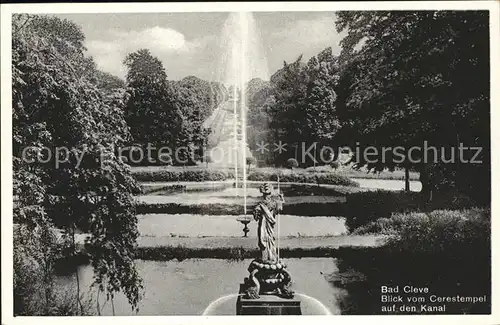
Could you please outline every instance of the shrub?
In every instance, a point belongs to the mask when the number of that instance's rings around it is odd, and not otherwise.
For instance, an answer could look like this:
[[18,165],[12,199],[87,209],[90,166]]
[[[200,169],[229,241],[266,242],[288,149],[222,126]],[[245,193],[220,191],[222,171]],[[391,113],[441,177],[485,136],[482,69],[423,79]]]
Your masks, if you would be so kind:
[[[491,229],[489,209],[469,209],[465,210],[438,210],[426,213],[395,214],[389,218],[380,219],[370,225],[380,232],[392,235],[384,247],[355,249],[349,248],[341,248],[337,253],[339,273],[335,284],[347,290],[350,294],[341,298],[339,302],[343,314],[381,314],[380,286],[409,284],[428,287],[436,296],[450,296],[454,295],[469,296],[487,296],[487,303],[449,303],[446,307],[446,314],[480,313],[491,313],[490,297],[491,293],[491,248],[490,244]],[[342,276],[354,272],[363,275],[354,282],[341,283]]]
[[207,154],[203,156],[203,162],[205,163],[207,168],[208,168],[208,164],[213,162],[213,160],[211,156]]
[[433,209],[445,209],[454,210],[465,209],[470,208],[476,206],[476,202],[469,197],[458,191],[454,190],[445,191],[437,192],[433,200],[429,206]]
[[438,193],[432,202],[424,204],[421,199],[420,193],[416,192],[406,192],[402,191],[398,192],[392,191],[378,190],[376,191],[359,192],[348,195],[345,210],[346,223],[351,232],[359,227],[366,226],[370,224],[369,228],[364,229],[361,231],[376,231],[378,226],[382,226],[384,221],[382,220],[379,225],[371,224],[376,221],[381,218],[390,218],[393,213],[417,212],[439,210],[452,210],[469,209],[475,206],[474,201],[467,197],[454,192]]
[[62,257],[63,243],[59,242],[56,233],[53,229],[40,227],[32,229],[24,225],[15,225],[14,230],[14,250],[13,255],[14,277],[14,316],[61,316],[92,315],[92,302],[80,295],[80,301],[78,302],[76,290],[71,288],[56,288],[54,277],[55,273],[54,269],[58,259]]
[[332,172],[332,168],[328,165],[323,165],[325,166],[307,167],[305,170],[310,173],[330,173]]
[[158,160],[158,165],[165,166],[169,166],[173,165],[173,160],[171,156],[166,154],[162,154],[160,159],[160,156]]
[[315,176],[317,179],[317,183],[322,184],[340,185],[347,186],[359,187],[359,184],[356,182],[347,177],[340,175],[332,173],[327,173],[329,174],[320,173],[322,174],[316,174]]
[[390,239],[389,244],[399,250],[428,253],[445,253],[462,254],[471,249],[471,245],[481,249],[478,253],[488,250],[490,235],[490,217],[489,210],[477,209],[471,209],[469,210],[437,210],[427,213],[394,214],[389,220],[386,227],[393,230],[398,235]]
[[14,276],[14,315],[39,315],[48,314],[51,308],[51,303],[54,298],[54,277],[53,266],[58,254],[57,242],[55,233],[47,227],[30,227],[23,224],[14,226],[14,250],[13,254]]
[[337,161],[339,160],[334,160],[330,163],[330,167],[334,169],[335,171],[338,167],[339,169],[340,163]]
[[254,167],[257,163],[257,160],[252,156],[248,156],[250,157],[246,157],[246,164],[248,168],[247,174],[248,173],[250,172],[250,169],[253,164]]
[[137,171],[133,173],[133,174],[138,181],[149,182],[160,182],[158,181],[169,182],[183,181],[192,182],[215,181],[223,181],[234,178],[233,174],[230,172],[217,171],[205,170],[157,170],[153,171]]
[[304,196],[344,196],[349,193],[353,193],[352,192],[351,188],[347,187],[329,188],[331,187],[320,187],[316,185],[309,185],[306,184],[302,185],[295,185],[285,186],[281,187],[281,191],[285,197]]
[[[425,241],[425,244],[430,244],[438,238],[440,238],[439,234],[445,235],[450,232],[456,232],[450,238],[446,238],[447,243],[462,237],[464,228],[460,228],[466,224],[474,224],[483,228],[483,230],[488,228],[487,224],[488,220],[485,216],[485,210],[474,208],[465,210],[436,210],[429,212],[394,213],[390,218],[381,218],[367,224],[356,229],[355,233],[359,234],[376,233],[390,235],[398,234],[401,238],[405,237],[410,238],[414,236]],[[430,236],[431,232],[435,232],[435,236]],[[434,245],[436,247],[441,245]]]
[[249,165],[256,165],[257,161],[254,157],[250,156],[248,157],[246,157],[246,164]]
[[[272,181],[270,180],[274,177],[273,175],[275,174],[270,172],[254,171],[247,176],[247,179],[251,181]],[[280,175],[280,179],[281,181],[281,177]]]
[[173,185],[162,186],[164,185],[158,186],[151,186],[145,187],[142,189],[142,193],[145,194],[151,194],[155,193],[157,195],[158,192],[161,192],[161,195],[166,195],[173,194],[181,192],[183,192],[187,189],[185,185],[175,184],[171,184]]
[[297,160],[293,158],[289,158],[287,161],[287,164],[288,168],[293,169],[293,168],[297,168],[298,166],[298,162]]
[[52,307],[49,314],[46,316],[93,316],[96,314],[95,305],[92,295],[88,294],[80,294],[79,302],[76,297],[77,295],[77,290],[73,288],[64,287],[57,290],[52,303]]

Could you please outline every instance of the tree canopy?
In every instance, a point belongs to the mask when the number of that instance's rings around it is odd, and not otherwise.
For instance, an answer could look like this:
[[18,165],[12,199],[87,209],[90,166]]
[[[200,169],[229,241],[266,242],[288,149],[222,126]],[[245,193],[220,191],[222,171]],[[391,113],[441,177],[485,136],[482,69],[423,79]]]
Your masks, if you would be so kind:
[[[123,117],[123,99],[119,92],[106,92],[94,82],[100,76],[91,58],[85,55],[84,38],[80,28],[72,22],[49,16],[23,15],[13,15],[12,67],[13,103],[13,139],[14,193],[17,197],[16,207],[14,211],[14,222],[35,229],[48,229],[54,225],[63,229],[75,249],[73,236],[77,228],[90,234],[86,244],[95,274],[95,284],[111,298],[118,291],[123,291],[134,309],[138,308],[142,285],[133,260],[138,234],[133,195],[138,191],[138,187],[127,166],[116,156],[113,147],[123,145],[129,138],[128,128]],[[60,164],[55,164],[55,154],[59,157]],[[46,158],[48,162],[41,162],[40,157]]]
[[[489,156],[489,61],[488,12],[462,11],[386,12],[378,11],[362,12],[338,12],[337,31],[347,31],[347,35],[342,41],[342,95],[338,105],[343,126],[342,131],[343,141],[357,140],[361,147],[373,146],[380,147],[423,147],[425,142],[430,146],[452,150],[460,145],[482,147],[482,165],[456,163],[432,167],[433,162],[413,164],[407,158],[399,165],[406,164],[420,171],[423,178],[424,191],[431,190],[439,181],[438,176],[427,169],[447,169],[448,179],[469,182],[477,175],[483,181],[490,180],[487,175]],[[374,164],[369,163],[361,157],[355,157],[360,165],[367,165],[378,170],[388,167],[393,168],[398,165],[392,157]],[[422,159],[424,154],[415,152],[414,157]],[[473,188],[470,184],[461,184],[462,188]]]

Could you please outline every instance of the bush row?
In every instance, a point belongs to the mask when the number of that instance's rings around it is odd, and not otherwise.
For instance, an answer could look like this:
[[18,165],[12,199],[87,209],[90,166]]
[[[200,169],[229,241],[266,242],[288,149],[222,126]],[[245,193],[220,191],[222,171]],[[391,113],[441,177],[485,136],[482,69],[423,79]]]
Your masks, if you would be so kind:
[[432,252],[449,250],[454,249],[461,250],[466,248],[473,241],[489,241],[490,233],[490,217],[489,210],[474,208],[471,209],[457,210],[436,210],[429,212],[420,212],[400,213],[394,214],[389,218],[381,218],[357,229],[356,234],[376,233],[396,236],[391,237],[390,244],[395,244],[399,249],[428,252],[425,250],[429,248]]
[[[359,187],[359,184],[347,177],[333,173],[315,173],[299,172],[301,173],[280,174],[280,182],[303,183],[313,183],[320,184],[337,185]],[[276,173],[259,171],[256,171],[249,174],[247,179],[251,181],[278,181],[278,174]]]
[[164,195],[173,194],[185,191],[187,186],[178,184],[171,184],[173,185],[169,185],[165,186],[164,185],[156,186],[143,186],[142,189],[142,193],[145,194],[156,194],[160,192]]
[[209,170],[164,170],[148,171],[142,170],[133,172],[133,174],[138,181],[147,182],[172,182],[179,181],[192,182],[215,181],[223,181],[228,180],[234,178],[234,174],[230,172],[219,171]]

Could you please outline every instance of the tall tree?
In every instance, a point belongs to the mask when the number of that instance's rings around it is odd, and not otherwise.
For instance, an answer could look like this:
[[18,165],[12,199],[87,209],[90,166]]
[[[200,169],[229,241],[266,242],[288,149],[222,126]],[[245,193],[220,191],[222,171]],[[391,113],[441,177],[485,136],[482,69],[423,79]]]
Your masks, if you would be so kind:
[[279,154],[271,149],[269,152],[260,152],[258,146],[262,143],[266,143],[270,144],[279,142],[278,141],[271,129],[271,108],[275,105],[274,88],[271,82],[256,78],[249,81],[246,88],[246,95],[248,109],[247,120],[248,125],[247,132],[247,140],[250,148],[256,157],[266,164],[274,164],[280,161]]
[[159,148],[165,146],[173,148],[176,142],[176,138],[180,131],[181,119],[181,112],[172,106],[167,77],[164,67],[160,60],[152,55],[148,49],[142,49],[135,52],[128,54],[124,62],[128,69],[126,78],[128,86],[129,99],[127,103],[126,118],[127,123],[130,127],[132,136],[135,143],[141,144],[145,145],[149,143]]
[[[344,126],[341,133],[346,141],[352,139],[360,143],[360,147],[374,146],[379,148],[400,146],[406,149],[406,159],[398,163],[392,157],[372,163],[360,156],[356,157],[359,164],[379,169],[401,165],[419,170],[423,187],[422,195],[425,200],[429,199],[430,193],[438,184],[450,180],[457,186],[471,194],[472,184],[479,179],[483,182],[489,183],[489,135],[486,130],[489,123],[489,62],[488,13],[477,11],[428,11],[416,12],[394,11],[388,12],[376,11],[364,12],[338,12],[337,31],[347,31],[347,35],[342,41],[342,88],[338,105]],[[442,164],[437,168],[435,162],[412,163],[408,158],[410,147],[420,148],[421,156],[414,150],[413,161],[423,158],[424,142],[429,146],[450,149],[463,143],[465,147],[480,146],[484,149],[481,156],[483,165],[465,164]],[[443,176],[432,172],[437,170],[445,171]]]
[[307,70],[309,81],[307,92],[306,106],[307,122],[311,129],[314,139],[318,141],[326,141],[331,140],[338,130],[340,126],[336,114],[335,101],[336,103],[336,93],[335,91],[339,77],[335,59],[332,54],[331,48],[327,48],[308,61]]
[[[123,116],[122,100],[114,96],[106,96],[90,80],[95,77],[96,71],[92,59],[85,56],[84,35],[78,26],[66,20],[48,16],[13,15],[12,65],[13,69],[13,136],[14,192],[18,199],[14,214],[14,221],[31,229],[50,228],[55,224],[62,228],[75,249],[74,234],[77,227],[91,235],[86,244],[95,273],[95,284],[111,298],[119,291],[124,291],[132,307],[137,310],[141,293],[142,281],[138,275],[133,258],[138,235],[133,194],[138,191],[138,187],[127,166],[122,163],[114,153],[114,146],[122,145],[129,135]],[[55,154],[59,154],[60,164],[55,164]],[[47,163],[42,163],[40,157],[52,159]]]
[[171,149],[172,155],[176,155],[178,159],[173,159],[173,164],[186,165],[193,164],[203,156],[202,149],[205,145],[209,131],[202,125],[226,96],[225,88],[221,84],[209,82],[193,76],[189,76],[179,81],[169,81],[161,60],[151,55],[149,50],[144,49],[129,54],[125,60],[128,69],[127,78],[129,98],[127,105],[127,121],[136,144],[143,145],[151,144],[157,148],[166,147]]
[[306,105],[308,76],[305,69],[305,65],[302,61],[302,54],[294,62],[289,64],[284,61],[284,67],[275,73],[271,78],[271,82],[273,85],[274,104],[269,111],[271,118],[270,126],[274,133],[274,138],[287,142],[293,151],[292,156],[297,159],[297,155],[300,144],[309,140],[312,133],[308,125],[304,123],[307,119],[305,107]]

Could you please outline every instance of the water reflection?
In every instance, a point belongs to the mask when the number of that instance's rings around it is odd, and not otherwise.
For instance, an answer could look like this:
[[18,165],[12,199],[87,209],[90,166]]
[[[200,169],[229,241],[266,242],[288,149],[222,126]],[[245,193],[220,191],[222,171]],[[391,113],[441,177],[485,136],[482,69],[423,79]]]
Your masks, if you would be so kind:
[[[138,315],[150,316],[157,315],[236,315],[236,301],[240,284],[248,273],[247,268],[251,260],[232,262],[214,259],[189,259],[181,262],[173,261],[137,261],[137,267],[140,275],[144,281],[145,294],[140,304]],[[337,298],[342,291],[327,280],[328,276],[338,271],[335,260],[331,258],[303,258],[299,259],[285,259],[292,276],[292,288],[299,293],[303,306],[303,314],[309,315],[340,314]],[[91,266],[81,266],[79,270],[79,278],[82,292],[90,294],[90,286],[93,280],[93,272]],[[118,294],[114,299],[115,312],[116,316],[135,315],[123,294]],[[76,282],[74,276],[62,276],[57,279],[61,287],[74,287]],[[113,314],[110,302],[101,310],[102,316],[109,316]]]

